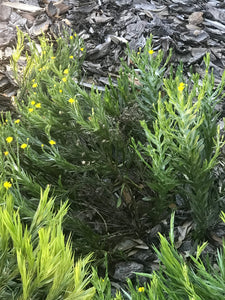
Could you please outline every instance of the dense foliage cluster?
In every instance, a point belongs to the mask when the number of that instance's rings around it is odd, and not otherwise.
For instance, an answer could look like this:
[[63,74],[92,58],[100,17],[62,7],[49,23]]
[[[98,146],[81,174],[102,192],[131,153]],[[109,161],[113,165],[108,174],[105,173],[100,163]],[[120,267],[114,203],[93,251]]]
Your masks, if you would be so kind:
[[[196,257],[192,257],[194,267],[190,267],[175,250],[173,234],[173,214],[171,225],[170,243],[160,234],[161,250],[155,249],[163,267],[154,274],[138,274],[150,278],[149,284],[135,287],[128,279],[128,289],[111,296],[111,285],[107,273],[105,278],[100,278],[95,268],[88,270],[90,255],[77,261],[77,253],[86,255],[94,251],[97,258],[101,258],[113,245],[112,237],[122,230],[126,232],[134,229],[138,232],[146,218],[157,223],[163,215],[172,213],[169,207],[178,207],[191,210],[195,228],[195,238],[202,239],[207,236],[207,231],[215,225],[223,208],[222,190],[219,186],[219,175],[216,169],[224,142],[218,125],[219,115],[214,106],[222,101],[225,74],[219,86],[215,89],[213,73],[209,68],[209,54],[205,58],[206,71],[203,79],[197,74],[192,74],[189,79],[185,79],[181,65],[175,72],[172,68],[164,74],[169,61],[161,51],[155,52],[149,38],[143,51],[136,53],[128,51],[130,65],[123,64],[116,84],[110,78],[110,85],[101,93],[94,87],[89,91],[82,87],[81,67],[85,54],[85,47],[76,34],[61,36],[54,45],[44,35],[40,40],[41,50],[29,39],[30,49],[24,52],[24,35],[18,30],[18,43],[11,61],[20,92],[15,100],[16,112],[3,115],[0,129],[1,151],[0,155],[1,183],[0,235],[1,299],[91,299],[224,299],[224,269],[225,245],[218,255],[218,272],[214,272],[211,266],[206,269],[199,256],[207,244],[198,247]],[[26,65],[21,72],[20,63],[25,57]],[[96,219],[101,228],[97,230],[93,224]],[[139,209],[142,202],[146,203],[144,212]],[[77,262],[74,263],[74,249]]]

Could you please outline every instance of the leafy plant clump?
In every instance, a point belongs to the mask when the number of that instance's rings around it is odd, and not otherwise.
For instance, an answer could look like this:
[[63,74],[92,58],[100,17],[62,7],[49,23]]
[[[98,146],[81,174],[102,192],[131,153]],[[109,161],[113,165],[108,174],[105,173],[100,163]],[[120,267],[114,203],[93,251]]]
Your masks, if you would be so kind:
[[[217,258],[216,263],[213,264],[209,259],[205,259],[203,255],[204,250],[207,246],[207,242],[197,246],[197,250],[195,256],[190,256],[188,262],[176,249],[174,237],[174,212],[171,217],[170,239],[169,243],[166,238],[160,234],[160,247],[158,250],[155,246],[154,249],[160,262],[159,270],[155,271],[151,274],[145,273],[136,273],[139,279],[141,277],[146,277],[146,283],[143,285],[134,285],[128,278],[127,283],[128,283],[126,291],[122,289],[120,294],[118,291],[115,299],[144,300],[162,300],[178,300],[182,299],[193,300],[205,300],[224,299],[225,295],[225,280],[224,276],[225,268],[225,243],[223,242],[222,249],[217,251]],[[110,299],[111,291],[111,284],[107,275],[103,278],[98,277],[95,270],[93,274],[94,285],[96,288],[96,294],[94,299],[100,299],[105,300]],[[221,216],[224,223],[225,221],[225,215],[222,211]]]
[[[85,49],[82,43],[75,34],[58,38],[56,50],[45,37],[40,38],[41,54],[35,45],[30,41],[30,55],[25,53],[27,64],[23,71],[23,80],[19,80],[18,69],[18,64],[23,54],[24,38],[19,30],[18,46],[12,60],[12,64],[21,89],[16,101],[18,118],[14,119],[9,115],[2,122],[1,132],[2,142],[4,146],[2,157],[1,171],[5,179],[13,178],[14,182],[26,198],[28,196],[38,200],[40,186],[44,188],[48,184],[52,185],[58,202],[66,197],[70,198],[70,215],[67,219],[67,227],[73,231],[74,239],[88,239],[87,245],[97,248],[104,244],[104,238],[117,231],[122,226],[125,232],[130,232],[130,215],[138,216],[136,199],[147,193],[149,187],[143,185],[142,181],[144,170],[136,153],[130,146],[132,136],[137,138],[144,134],[139,122],[143,116],[141,108],[139,109],[136,99],[136,93],[140,93],[133,81],[134,74],[133,70],[126,68],[121,71],[117,88],[112,85],[102,93],[93,88],[88,93],[80,83],[80,73],[79,69],[84,56]],[[86,215],[90,215],[91,220],[84,220],[91,223],[94,218],[103,224],[99,231],[104,234],[101,243],[98,236],[82,222]],[[35,200],[30,204],[29,199],[23,206],[26,214],[30,214],[37,204]],[[142,225],[137,222],[133,222],[136,231]],[[156,70],[159,66],[162,54],[153,69]],[[79,219],[73,218],[79,214]],[[122,209],[122,214],[118,207]]]
[[[171,219],[170,243],[160,234],[160,241],[161,245],[159,250],[154,248],[161,263],[160,270],[150,274],[136,274],[140,276],[144,276],[151,280],[142,286],[134,286],[129,279],[127,290],[116,291],[113,297],[112,288],[107,272],[104,278],[98,276],[97,271],[93,268],[91,277],[87,267],[90,262],[90,256],[79,260],[74,264],[70,241],[66,242],[62,230],[62,221],[67,212],[67,203],[63,204],[58,211],[54,213],[54,199],[49,197],[49,186],[41,195],[40,202],[36,212],[30,220],[28,227],[22,224],[19,210],[13,208],[14,204],[13,197],[8,191],[11,187],[5,182],[1,186],[0,233],[0,249],[1,257],[0,264],[1,272],[0,295],[1,299],[83,299],[122,300],[129,299],[142,300],[149,299],[153,300],[160,299],[199,299],[211,300],[224,298],[224,275],[225,243],[222,250],[217,252],[217,269],[208,262],[207,266],[200,258],[201,254],[207,245],[207,242],[197,247],[196,257],[191,256],[192,263],[187,263],[175,248],[173,231],[174,213]],[[221,218],[225,223],[225,214],[221,213]]]
[[158,206],[155,207],[160,210],[164,209],[177,195],[187,209],[191,209],[194,222],[196,226],[196,235],[203,238],[206,232],[216,221],[221,207],[219,201],[220,196],[218,192],[219,189],[217,185],[218,179],[215,174],[215,167],[219,161],[220,151],[224,144],[223,138],[220,133],[220,128],[217,124],[218,120],[218,114],[215,109],[215,105],[222,100],[218,98],[221,93],[225,83],[225,74],[223,77],[220,85],[214,91],[214,83],[212,74],[208,76],[209,62],[209,55],[205,56],[206,73],[201,85],[198,74],[192,75],[193,88],[184,83],[182,75],[178,75],[174,78],[164,79],[164,89],[166,94],[162,99],[160,94],[155,110],[155,118],[152,124],[148,125],[146,121],[140,121],[145,133],[148,144],[143,144],[139,141],[137,146],[133,138],[133,145],[138,155],[148,168],[149,182],[150,187],[157,193]]
[[14,210],[14,198],[8,190],[10,188],[9,184],[1,182],[0,233],[0,299],[19,299],[23,300],[34,299],[47,300],[54,299],[92,299],[95,293],[95,288],[86,286],[90,283],[90,272],[88,272],[88,265],[90,261],[90,255],[83,259],[79,259],[74,264],[74,255],[72,251],[70,240],[66,241],[62,230],[62,221],[67,212],[67,201],[62,205],[56,213],[54,209],[54,199],[49,197],[49,187],[43,192],[41,192],[40,202],[32,218],[30,219],[29,226],[25,225],[25,220],[20,218],[20,210]]
[[[177,300],[180,299],[210,300],[217,299],[224,299],[225,295],[224,288],[225,283],[224,276],[225,266],[224,268],[225,256],[225,243],[223,242],[222,250],[217,250],[217,259],[216,268],[209,260],[204,262],[201,258],[201,255],[208,244],[206,242],[197,247],[196,256],[190,256],[191,260],[188,264],[180,253],[178,253],[175,247],[173,233],[174,215],[173,213],[171,220],[170,243],[160,233],[160,250],[155,249],[156,252],[161,264],[160,270],[151,274],[138,274],[151,279],[149,285],[147,284],[143,289],[144,294],[142,298],[135,297],[135,290],[130,281],[129,286],[133,292],[134,298],[130,297],[129,299],[149,299],[153,300],[160,299],[164,300],[169,299]],[[225,215],[222,211],[221,216],[224,223],[225,221]]]
[[[69,198],[70,208],[63,227],[72,233],[72,241],[76,250],[87,254],[93,250],[101,252],[113,248],[113,238],[123,229],[123,234],[140,233],[146,220],[158,222],[162,215],[168,214],[168,208],[171,204],[191,209],[197,237],[203,238],[217,219],[221,208],[220,198],[215,169],[218,163],[223,140],[217,126],[219,116],[214,107],[222,98],[222,93],[225,82],[225,75],[219,86],[215,89],[213,73],[209,74],[209,56],[205,57],[206,70],[203,81],[194,73],[186,84],[181,67],[174,74],[173,69],[168,77],[164,75],[169,58],[165,60],[162,50],[155,54],[149,38],[143,52],[136,53],[128,51],[131,63],[129,68],[124,62],[116,86],[112,82],[102,93],[93,87],[89,92],[82,87],[81,68],[85,53],[85,47],[75,33],[69,36],[66,34],[58,39],[54,46],[44,35],[40,40],[41,50],[18,30],[18,44],[12,59],[12,64],[20,90],[15,102],[17,110],[17,118],[9,114],[2,116],[0,166],[3,179],[11,185],[10,191],[15,195],[15,205],[19,207],[22,215],[26,217],[33,215],[39,203],[40,187],[44,189],[49,183],[56,198],[55,205],[60,207],[60,201]],[[26,58],[26,65],[21,73],[18,66],[22,58]],[[24,52],[24,44],[27,38],[29,42],[29,52]]]

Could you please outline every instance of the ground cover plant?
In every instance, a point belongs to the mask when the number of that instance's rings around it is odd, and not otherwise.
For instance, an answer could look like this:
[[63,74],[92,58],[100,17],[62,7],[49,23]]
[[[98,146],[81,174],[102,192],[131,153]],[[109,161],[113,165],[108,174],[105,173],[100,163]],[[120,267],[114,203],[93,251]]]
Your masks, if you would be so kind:
[[[161,217],[169,215],[171,206],[178,206],[183,209],[191,210],[195,227],[194,238],[202,240],[207,237],[207,233],[217,222],[222,208],[221,193],[218,185],[219,175],[216,169],[224,142],[218,124],[219,114],[214,107],[223,99],[222,94],[225,82],[225,75],[221,78],[221,83],[216,89],[212,70],[209,67],[209,54],[205,58],[206,71],[203,79],[197,74],[193,74],[186,80],[181,66],[176,70],[168,71],[169,58],[165,58],[162,51],[154,52],[150,38],[143,50],[136,53],[129,51],[130,67],[123,63],[116,87],[113,82],[101,93],[93,87],[90,91],[84,89],[80,83],[82,78],[81,67],[85,52],[85,46],[76,33],[66,34],[58,39],[55,44],[44,36],[40,40],[41,50],[18,30],[18,44],[12,59],[12,65],[19,88],[19,94],[15,100],[16,113],[3,115],[0,130],[2,150],[0,156],[1,177],[4,183],[2,190],[12,195],[15,209],[19,209],[23,225],[32,229],[25,239],[30,240],[34,230],[38,235],[38,230],[33,223],[40,203],[40,191],[50,185],[50,195],[55,197],[54,206],[56,210],[62,211],[62,205],[68,198],[69,207],[63,225],[65,236],[71,236],[71,244],[76,253],[86,255],[94,250],[96,258],[104,258],[104,252],[112,249],[121,233],[128,234],[135,231],[138,236],[143,228],[145,219],[151,220],[151,224],[157,223]],[[169,287],[165,284],[163,276],[160,272],[153,276],[150,286],[136,287],[129,281],[130,292],[123,291],[126,298],[133,299],[177,299],[191,295],[189,299],[200,299],[191,282],[186,285],[180,294],[169,294]],[[161,235],[161,247],[157,254],[165,266],[174,259],[174,263],[180,265],[184,280],[188,278],[185,272],[190,272],[173,247],[173,240],[170,245]],[[94,268],[92,283],[96,290],[95,299],[111,299],[111,286],[107,273],[105,278],[99,278]],[[24,299],[36,291],[23,280],[22,282]],[[67,246],[60,230],[62,250]],[[159,254],[168,249],[167,261]],[[25,57],[26,65],[21,72],[20,63]],[[115,299],[122,299],[123,295],[118,292]],[[25,49],[27,38],[29,42],[29,49]],[[139,209],[144,201],[144,212]],[[195,259],[194,263],[199,267],[199,260]],[[37,256],[33,256],[33,260],[37,263]],[[93,294],[94,289],[86,290]],[[59,294],[66,288],[61,287]],[[85,276],[82,281],[86,283]]]
[[62,229],[62,222],[68,208],[67,202],[63,203],[57,212],[54,211],[54,199],[49,197],[49,187],[42,191],[39,204],[29,226],[24,226],[21,221],[20,210],[14,210],[14,198],[8,190],[10,186],[9,182],[1,182],[0,233],[0,295],[1,299],[79,299],[92,299],[95,292],[94,287],[87,288],[90,278],[90,272],[88,275],[88,264],[90,260],[90,256],[79,260],[75,263],[70,240],[66,241]]
[[[209,260],[203,261],[201,258],[202,253],[207,246],[207,242],[197,246],[197,250],[195,256],[191,256],[191,261],[187,262],[183,257],[176,249],[173,231],[174,221],[174,213],[172,213],[171,220],[170,241],[160,234],[160,248],[155,250],[160,261],[160,269],[150,274],[137,273],[138,276],[149,278],[149,283],[147,283],[143,286],[134,286],[130,280],[128,280],[128,291],[123,291],[123,297],[118,299],[140,300],[151,299],[149,300],[166,299],[177,300],[186,299],[203,300],[224,299],[225,294],[224,289],[225,280],[224,275],[225,244],[223,243],[222,249],[217,251],[217,262],[216,267],[211,264]],[[97,299],[111,299],[100,295],[102,289],[104,292],[104,287],[108,285],[104,282],[108,279],[106,277],[97,289],[98,297]],[[225,221],[225,215],[222,211],[221,216],[224,223]],[[104,295],[107,295],[108,290],[105,291]]]
[[[218,112],[215,111],[216,99],[221,92],[224,85],[224,78],[222,79],[221,86],[213,93],[213,77],[208,75],[209,61],[209,56],[205,56],[206,73],[201,86],[199,84],[199,77],[196,73],[192,78],[194,87],[190,88],[184,83],[182,74],[177,74],[174,80],[168,79],[164,79],[165,91],[167,95],[162,99],[160,95],[155,110],[156,117],[151,125],[154,129],[149,129],[148,124],[145,120],[140,122],[145,132],[148,143],[144,145],[139,141],[137,146],[133,139],[134,146],[139,156],[149,169],[149,184],[154,191],[156,191],[158,199],[158,208],[160,211],[160,206],[167,204],[172,190],[172,198],[177,193],[182,199],[184,204],[191,209],[196,226],[196,236],[203,237],[208,229],[213,225],[217,218],[220,208],[219,201],[219,197],[216,187],[216,183],[217,179],[213,171],[218,162],[218,158],[221,149],[224,143],[220,133],[220,128],[217,124],[218,120]],[[148,159],[144,158],[143,153]]]
[[[142,53],[130,53],[133,68],[124,67],[121,71],[117,89],[111,85],[103,95],[93,88],[89,93],[79,86],[80,70],[85,50],[83,44],[76,35],[59,37],[56,50],[44,36],[40,41],[42,49],[41,56],[35,44],[31,42],[30,55],[26,53],[27,65],[23,72],[23,79],[21,84],[21,92],[18,97],[18,120],[13,120],[8,115],[6,125],[2,127],[2,143],[11,148],[5,159],[3,174],[13,174],[24,190],[32,196],[38,196],[39,186],[52,185],[58,198],[70,197],[70,207],[76,211],[78,207],[91,207],[102,220],[109,219],[101,230],[105,233],[110,233],[110,213],[117,213],[116,205],[120,206],[122,198],[128,212],[134,213],[138,199],[149,200],[149,212],[151,218],[158,217],[178,194],[184,205],[191,208],[196,226],[196,235],[202,237],[217,218],[220,207],[216,184],[217,180],[214,170],[223,144],[218,125],[218,112],[213,108],[222,99],[221,94],[224,84],[224,75],[219,87],[214,89],[213,73],[209,74],[209,56],[205,57],[206,70],[204,78],[201,84],[198,74],[193,74],[190,79],[191,84],[185,84],[181,67],[173,76],[173,70],[168,78],[162,78],[168,58],[163,66],[163,51],[155,54],[151,47],[151,38]],[[23,35],[19,32],[18,46],[12,60],[16,76],[18,78],[18,62],[23,49]],[[138,227],[139,220],[134,224]]]
[[[1,286],[0,291],[1,299],[100,299],[104,300],[145,299],[224,299],[224,273],[225,243],[222,250],[217,253],[217,269],[209,263],[205,265],[200,257],[207,243],[198,246],[196,256],[191,258],[193,262],[190,266],[176,250],[174,244],[173,226],[174,222],[174,213],[171,218],[170,243],[160,234],[160,250],[155,250],[162,264],[160,270],[152,274],[137,274],[151,279],[143,286],[135,286],[128,279],[128,290],[116,291],[116,295],[112,296],[111,285],[107,272],[104,278],[98,276],[96,269],[92,268],[92,278],[87,268],[90,261],[90,256],[79,260],[74,264],[70,241],[66,242],[62,230],[62,221],[67,211],[67,203],[62,204],[58,212],[54,212],[54,199],[49,198],[49,186],[41,195],[40,202],[29,227],[22,224],[19,210],[14,210],[14,197],[9,192],[10,186],[1,182],[0,237],[0,248],[1,258],[0,262],[1,272]],[[225,214],[221,213],[221,218],[225,223]]]

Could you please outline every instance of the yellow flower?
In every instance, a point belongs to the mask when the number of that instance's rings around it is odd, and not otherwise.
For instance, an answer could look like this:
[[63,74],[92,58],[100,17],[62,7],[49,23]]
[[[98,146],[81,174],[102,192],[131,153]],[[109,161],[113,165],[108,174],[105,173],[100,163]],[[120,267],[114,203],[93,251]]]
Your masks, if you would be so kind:
[[35,79],[32,79],[32,82],[35,82]]
[[15,124],[19,124],[20,123],[20,119],[18,119],[14,121]]
[[44,69],[41,68],[39,68],[38,71],[40,72]]
[[83,52],[84,50],[84,48],[80,48],[80,51]]
[[61,81],[66,82],[67,80],[67,78],[65,77],[61,79],[63,80]]
[[57,143],[53,140],[50,140],[49,143],[51,145],[55,145]]
[[29,108],[28,110],[29,112],[33,112],[35,110],[33,108]]
[[78,36],[76,35],[78,34],[74,33],[74,37]]
[[8,120],[8,119],[6,119],[5,121],[7,124]]
[[5,151],[4,154],[6,156],[10,153],[7,151]]
[[70,36],[71,41],[73,38],[73,36]]
[[137,52],[138,56],[140,53],[141,52]]
[[63,92],[61,88],[59,91],[59,93],[62,93]]
[[185,87],[185,84],[182,82],[181,82],[178,87],[178,91],[183,91]]
[[151,56],[154,52],[155,54],[155,51],[151,49],[151,50],[148,51],[148,52]]
[[41,144],[42,149],[44,146],[44,144]]
[[69,73],[69,69],[65,69],[64,72],[64,74],[68,74]]
[[71,97],[68,101],[70,104],[71,102],[71,104],[75,102],[76,101],[72,98]]
[[6,138],[6,142],[9,143],[11,143],[13,141],[13,137],[10,136]]
[[41,108],[41,103],[38,103],[34,106],[37,108]]
[[31,105],[35,105],[36,102],[35,101],[31,101]]
[[57,57],[52,56],[51,59],[53,60]]
[[8,190],[12,185],[9,181],[5,181],[7,182],[4,182],[3,187],[4,185],[4,189],[5,188]]
[[22,150],[23,149],[27,148],[28,145],[25,143],[24,142],[21,146]]
[[138,290],[138,292],[144,292],[145,288],[144,290],[144,287],[139,287]]
[[71,56],[68,57],[71,59],[75,58],[71,55]]
[[34,88],[38,87],[37,86],[37,83],[35,83],[31,86]]

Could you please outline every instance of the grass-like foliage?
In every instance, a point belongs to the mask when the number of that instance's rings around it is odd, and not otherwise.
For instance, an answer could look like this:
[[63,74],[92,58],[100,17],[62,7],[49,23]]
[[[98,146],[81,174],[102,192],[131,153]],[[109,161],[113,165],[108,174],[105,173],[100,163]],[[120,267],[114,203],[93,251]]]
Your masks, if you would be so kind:
[[[154,249],[160,262],[159,270],[155,271],[151,274],[143,273],[137,273],[138,277],[145,277],[147,281],[143,286],[135,285],[128,279],[128,286],[126,291],[122,289],[121,294],[119,293],[116,298],[110,297],[111,289],[111,285],[106,273],[106,278],[99,278],[94,272],[93,279],[95,280],[96,294],[97,299],[105,299],[152,300],[179,300],[184,299],[191,300],[205,300],[224,299],[225,295],[225,243],[223,243],[222,249],[217,251],[217,260],[213,266],[209,259],[203,256],[203,252],[207,245],[207,242],[197,246],[197,248],[195,256],[190,256],[188,261],[176,250],[173,232],[174,232],[174,212],[171,218],[170,241],[160,234],[159,233],[160,242],[160,246],[158,250],[155,246]],[[221,216],[224,223],[225,221],[225,215],[222,211]]]
[[55,213],[54,206],[54,199],[49,197],[49,186],[45,191],[41,193],[40,201],[31,221],[29,226],[25,225],[21,221],[20,210],[15,210],[13,198],[12,194],[7,191],[5,185],[1,184],[0,231],[0,299],[19,299],[23,300],[34,299],[47,300],[54,299],[78,299],[83,300],[88,299],[92,299],[95,292],[95,288],[86,288],[90,281],[90,275],[88,275],[88,265],[90,261],[90,256],[78,260],[75,264],[70,240],[66,241],[62,229],[62,222],[68,208],[66,201]]
[[[225,280],[224,276],[225,268],[225,243],[223,243],[222,250],[217,252],[217,267],[211,265],[210,262],[204,262],[201,258],[202,253],[207,245],[206,242],[197,247],[196,255],[191,257],[191,262],[187,263],[181,254],[179,254],[175,248],[173,233],[170,236],[170,243],[160,233],[160,246],[159,250],[154,248],[161,263],[160,270],[151,274],[138,274],[151,279],[150,284],[145,286],[143,292],[143,298],[138,298],[134,297],[129,299],[149,299],[153,300],[160,299],[164,300],[169,299],[173,300],[188,299],[203,300],[224,299],[225,295],[224,289],[225,287]],[[172,216],[172,221],[171,232],[173,232],[174,213]],[[225,214],[222,212],[221,217],[224,223],[225,221]],[[133,285],[129,282],[130,289],[134,291]]]

